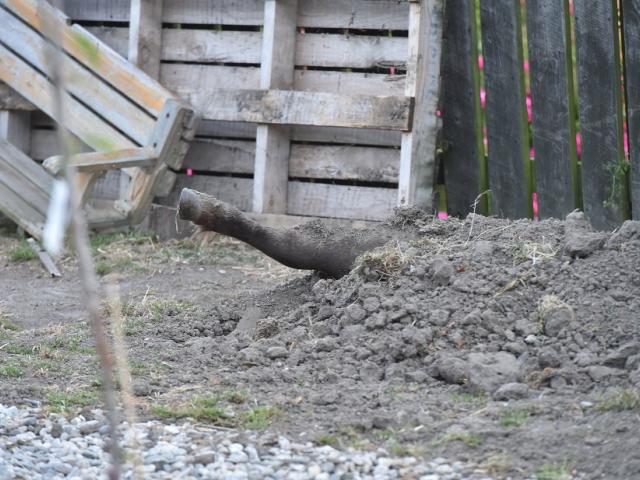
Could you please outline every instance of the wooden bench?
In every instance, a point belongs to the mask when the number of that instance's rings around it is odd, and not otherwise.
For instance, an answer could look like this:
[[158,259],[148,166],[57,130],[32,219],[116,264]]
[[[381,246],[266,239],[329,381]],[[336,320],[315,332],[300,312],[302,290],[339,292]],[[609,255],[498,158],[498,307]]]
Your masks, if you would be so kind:
[[[86,201],[98,176],[107,170],[120,169],[130,178],[119,199],[99,208],[86,208],[91,225],[104,227],[140,222],[144,217],[154,196],[169,193],[175,178],[174,169],[179,169],[195,131],[197,117],[192,109],[150,77],[78,25],[71,25],[67,17],[44,1],[30,0],[0,0],[0,79],[49,116],[54,115],[48,42],[45,31],[57,31],[62,49],[60,71],[64,72],[66,93],[64,100],[66,128],[95,151],[71,156],[70,163],[78,170],[77,185]],[[14,175],[27,175],[26,171],[20,172],[24,158],[17,159],[13,150],[10,155],[5,144],[3,162],[13,161],[21,167],[13,169]],[[60,173],[61,157],[53,156],[42,164],[54,175]],[[29,232],[38,238],[38,230]]]

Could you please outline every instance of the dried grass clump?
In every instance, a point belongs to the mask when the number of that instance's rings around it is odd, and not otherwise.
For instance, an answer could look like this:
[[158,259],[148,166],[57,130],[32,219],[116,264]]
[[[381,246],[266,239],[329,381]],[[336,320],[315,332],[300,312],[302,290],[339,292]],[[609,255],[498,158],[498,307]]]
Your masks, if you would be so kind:
[[355,266],[355,271],[368,280],[387,280],[397,277],[410,266],[414,257],[403,252],[399,244],[389,245],[362,254],[356,259]]

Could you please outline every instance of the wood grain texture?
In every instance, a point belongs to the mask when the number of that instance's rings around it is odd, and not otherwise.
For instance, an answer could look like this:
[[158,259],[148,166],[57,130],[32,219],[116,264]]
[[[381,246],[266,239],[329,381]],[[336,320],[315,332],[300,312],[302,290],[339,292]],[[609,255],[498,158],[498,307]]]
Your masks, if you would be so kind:
[[31,143],[31,112],[20,110],[0,110],[0,138],[3,138],[27,155],[29,155]]
[[486,116],[488,139],[488,171],[492,202],[491,213],[503,217],[513,218],[532,217],[532,199],[528,132],[526,112],[521,31],[520,3],[515,0],[480,0],[480,10],[484,58],[485,62],[485,81],[487,93]]
[[[72,59],[66,56],[61,56],[61,68],[65,74],[65,86],[69,93],[76,97],[97,112],[109,122],[125,132],[138,143],[143,144],[148,140],[154,121],[149,115],[142,111],[119,93]],[[0,8],[0,23],[4,26],[0,31],[0,42],[15,51],[25,60],[45,74],[50,74],[50,63],[47,57],[50,51],[46,41],[30,28],[5,10]]]
[[617,16],[611,1],[594,2],[582,0],[574,0],[575,14],[580,124],[582,143],[581,165],[583,204],[585,214],[596,229],[611,229],[619,225],[628,215],[626,180],[623,176],[614,173],[624,161],[621,108],[620,67],[616,56],[620,53],[614,26]]
[[132,63],[155,79],[159,79],[162,41],[162,13],[164,0],[131,0],[129,30],[128,60]]
[[426,0],[420,3],[410,3],[411,15],[410,19],[408,64],[405,91],[406,96],[415,95],[415,103],[410,133],[404,133],[402,139],[397,203],[400,207],[413,205],[429,210],[433,207],[433,194],[435,178],[435,161],[438,124],[436,113],[440,91],[440,63],[442,50],[443,18],[443,0]]
[[630,183],[631,207],[634,220],[640,220],[640,83],[634,79],[640,79],[640,3],[636,0],[622,0],[622,15],[623,20],[625,65],[627,112],[630,164]]
[[[288,214],[297,215],[354,219],[367,220],[381,220],[392,213],[397,194],[394,188],[357,187],[338,185],[290,181],[288,188]],[[181,188],[191,188],[214,196],[243,210],[249,210],[251,206],[252,179],[228,177],[179,175],[174,189],[170,195],[158,200],[163,205],[176,207]]]
[[[328,179],[396,183],[398,178],[399,150],[392,148],[385,148],[350,146],[311,145],[294,143],[291,147],[288,176],[298,178]],[[196,137],[185,159],[183,167],[199,172],[208,172],[242,174],[254,174],[255,142],[243,140],[202,139]]]
[[[400,147],[400,132],[365,129],[356,129],[337,127],[326,127],[292,126],[291,131],[291,139],[296,141],[335,144],[343,144]],[[256,125],[252,123],[245,123],[209,120],[201,122],[197,132],[198,136],[236,138],[241,139],[255,139],[255,133]]]
[[[105,122],[93,112],[69,95],[65,95],[65,103],[67,110],[67,126],[70,131],[82,139],[89,145],[98,150],[136,147],[134,143]],[[22,95],[49,115],[53,115],[53,102],[49,94],[51,86],[45,77],[0,44],[0,78],[14,88],[19,89]]]
[[0,109],[13,110],[26,110],[31,111],[36,110],[36,107],[8,85],[0,81]]
[[[256,132],[256,145],[252,205],[252,212],[285,214],[287,206],[287,193],[288,167],[290,150],[289,125],[258,125]],[[264,26],[263,31],[260,76],[260,89],[292,90],[293,86],[294,66],[294,55],[296,48],[296,19],[299,0],[265,0]]]
[[339,95],[327,93],[272,90],[221,90],[208,93],[202,96],[195,91],[189,98],[192,104],[199,105],[204,119],[263,123],[288,124],[361,128],[373,128],[405,131],[410,129],[412,102],[411,97],[389,96]]
[[[333,0],[329,2],[314,0],[300,0],[301,7],[297,25],[306,27],[401,30],[407,30],[408,20],[408,2],[392,0]],[[260,26],[263,21],[263,0],[184,0],[167,2],[162,20],[166,23],[189,24],[210,24]],[[66,0],[65,11],[72,19],[95,21],[128,21],[130,0]]]
[[572,106],[573,88],[573,81],[571,73],[571,35],[569,29],[568,2],[555,0],[538,0],[527,5],[527,24],[533,116],[533,145],[535,152],[536,187],[540,218],[554,217],[562,219],[569,213],[580,206],[579,184],[574,122],[575,112]]
[[66,17],[46,2],[41,2],[34,0],[2,0],[0,3],[36,30],[43,31],[42,17],[46,16],[51,23],[51,28],[59,32],[61,45],[66,52],[92,71],[100,76],[122,93],[151,113],[157,115],[167,99],[172,97],[171,93],[150,77],[142,73],[111,49],[102,44],[94,36],[78,25],[68,26]]
[[[350,67],[354,68],[395,67],[402,68],[406,66],[407,39],[402,37],[334,34],[299,34],[295,38],[295,65],[326,67]],[[166,61],[200,62],[207,63],[240,63],[255,64],[261,62],[260,57],[262,38],[261,32],[249,32],[185,29],[163,29],[162,59]],[[126,36],[126,29],[116,29],[110,28],[102,31],[106,36]],[[115,45],[121,44],[121,40],[114,38],[109,41]]]
[[[157,159],[154,149],[150,147],[139,148],[120,150],[108,152],[92,152],[76,154],[69,157],[68,164],[79,172],[88,173],[94,173],[130,167],[147,167],[152,166]],[[63,165],[63,156],[54,156],[46,159],[43,163],[43,167],[56,176],[62,171]]]
[[[473,208],[475,200],[486,188],[486,168],[482,138],[479,72],[477,62],[477,33],[474,18],[475,1],[471,0],[449,0],[445,5],[445,26],[443,45],[443,127],[442,136],[444,144],[443,163],[447,193],[447,213],[456,216],[466,216]],[[486,201],[480,201],[477,212],[487,214]]]

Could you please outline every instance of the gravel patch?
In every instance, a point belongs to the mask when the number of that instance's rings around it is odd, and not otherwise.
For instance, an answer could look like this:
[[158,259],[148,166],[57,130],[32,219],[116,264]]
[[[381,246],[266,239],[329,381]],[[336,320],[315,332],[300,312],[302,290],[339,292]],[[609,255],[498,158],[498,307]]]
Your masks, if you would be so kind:
[[[489,476],[475,465],[438,458],[425,463],[413,457],[394,458],[381,448],[375,451],[338,450],[330,446],[317,446],[310,443],[296,443],[283,436],[259,432],[229,430],[189,423],[167,424],[155,421],[137,423],[131,428],[125,423],[121,426],[126,460],[124,478],[134,478],[134,469],[138,468],[139,478],[152,479],[289,479],[293,480],[388,479],[457,480],[461,479],[490,480]],[[67,479],[105,478],[109,463],[109,455],[105,451],[106,418],[101,410],[90,411],[91,420],[81,415],[70,418],[36,409],[0,405],[0,478]]]

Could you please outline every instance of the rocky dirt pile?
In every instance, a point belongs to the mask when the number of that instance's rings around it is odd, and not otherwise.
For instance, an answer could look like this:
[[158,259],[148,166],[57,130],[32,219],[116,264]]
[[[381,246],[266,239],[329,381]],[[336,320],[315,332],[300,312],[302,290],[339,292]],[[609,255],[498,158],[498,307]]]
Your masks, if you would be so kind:
[[614,234],[593,232],[580,213],[573,213],[566,221],[512,222],[472,215],[465,220],[434,221],[428,217],[401,217],[393,220],[420,232],[414,241],[391,243],[362,257],[359,266],[349,275],[337,281],[310,276],[288,284],[260,298],[243,311],[234,305],[215,307],[209,320],[194,324],[170,325],[167,335],[187,342],[198,358],[216,357],[226,364],[240,364],[247,368],[238,374],[254,378],[278,376],[288,383],[300,378],[314,378],[321,382],[397,380],[430,384],[437,382],[462,385],[472,393],[487,393],[497,399],[524,398],[545,387],[586,392],[596,386],[640,384],[640,222],[627,222]]

